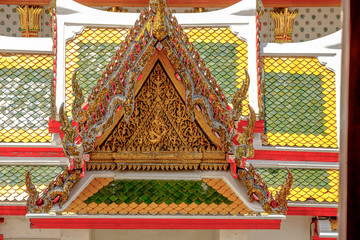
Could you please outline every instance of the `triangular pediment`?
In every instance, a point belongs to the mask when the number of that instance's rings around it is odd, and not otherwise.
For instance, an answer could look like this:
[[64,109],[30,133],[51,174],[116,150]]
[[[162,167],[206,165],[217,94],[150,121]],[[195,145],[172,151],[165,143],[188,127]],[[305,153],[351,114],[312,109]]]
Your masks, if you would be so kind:
[[111,131],[107,131],[99,140],[94,150],[91,154],[90,161],[88,164],[88,170],[113,169],[121,170],[142,168],[140,169],[163,169],[173,168],[180,169],[195,169],[199,168],[214,169],[225,169],[227,164],[222,146],[217,146],[218,142],[213,143],[210,138],[214,138],[213,133],[204,131],[194,116],[191,115],[184,101],[185,100],[177,90],[183,88],[178,79],[170,77],[163,64],[169,66],[165,56],[162,62],[160,59],[155,60],[147,66],[147,76],[143,76],[138,82],[138,91],[135,97],[133,114],[126,120],[124,114],[114,123]]
[[99,146],[99,149],[104,151],[110,148],[113,152],[124,151],[177,151],[181,150],[186,151],[216,150],[217,148],[205,135],[196,122],[189,113],[185,104],[181,98],[160,62],[158,60],[135,98],[134,110],[128,122],[123,118],[119,121],[109,137]]

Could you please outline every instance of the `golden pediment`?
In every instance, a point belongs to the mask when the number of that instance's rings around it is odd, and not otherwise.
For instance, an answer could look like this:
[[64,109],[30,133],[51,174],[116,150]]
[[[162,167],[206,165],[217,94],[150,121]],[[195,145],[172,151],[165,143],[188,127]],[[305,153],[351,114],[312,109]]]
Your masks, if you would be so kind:
[[227,164],[225,160],[225,152],[219,147],[212,143],[208,136],[206,135],[197,122],[195,117],[190,114],[187,107],[166,71],[160,60],[156,61],[147,77],[143,83],[135,97],[134,110],[128,121],[123,117],[119,119],[112,130],[104,140],[91,154],[91,160],[88,166],[88,170],[99,169],[117,169],[121,170],[130,169],[195,169],[199,168],[204,169],[225,169]]

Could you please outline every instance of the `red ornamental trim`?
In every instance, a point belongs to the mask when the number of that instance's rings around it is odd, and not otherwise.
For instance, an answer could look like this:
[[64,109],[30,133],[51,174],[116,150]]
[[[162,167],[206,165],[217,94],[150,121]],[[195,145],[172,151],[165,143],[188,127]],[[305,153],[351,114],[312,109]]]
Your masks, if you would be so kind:
[[[263,133],[264,131],[264,127],[265,121],[263,120],[257,120],[255,124],[254,133]],[[238,132],[242,133],[243,131],[243,127],[246,127],[247,125],[247,121],[243,120],[241,120],[238,124],[238,129],[237,127]]]
[[24,147],[20,148],[16,147],[0,147],[0,157],[65,157],[64,153],[62,148],[32,148],[28,147],[24,148]]
[[[264,7],[337,7],[341,6],[341,0],[305,0],[301,1],[295,0],[262,0]],[[222,1],[212,0],[200,0],[195,1],[183,0],[168,0],[166,4],[170,7],[196,7],[200,6],[207,7],[228,7],[238,2],[238,0],[226,0]],[[0,4],[17,5],[49,5],[50,0],[2,0]],[[89,6],[111,6],[114,2],[114,0],[74,0],[77,2],[84,5]],[[116,3],[120,4],[118,5],[124,7],[144,7],[148,5],[149,0],[124,0]]]
[[280,229],[281,220],[248,219],[134,219],[128,218],[122,219],[114,218],[115,219],[108,218],[78,218],[74,219],[70,218],[59,218],[55,219],[47,218],[37,218],[33,219],[30,219],[32,229]]
[[53,120],[50,118],[48,123],[49,133],[62,133],[61,129],[60,131],[61,123],[59,121]]
[[0,215],[20,216],[25,216],[27,213],[26,207],[24,206],[0,206]]
[[337,216],[337,213],[338,209],[336,208],[331,208],[313,207],[288,207],[287,215],[314,216]]
[[338,162],[339,153],[319,152],[311,152],[289,151],[283,151],[261,150],[255,150],[255,154],[253,158],[249,158],[249,159],[260,160],[266,160],[287,161],[302,161],[323,162]]
[[322,238],[318,236],[314,236],[313,235],[312,240],[337,240],[337,238]]

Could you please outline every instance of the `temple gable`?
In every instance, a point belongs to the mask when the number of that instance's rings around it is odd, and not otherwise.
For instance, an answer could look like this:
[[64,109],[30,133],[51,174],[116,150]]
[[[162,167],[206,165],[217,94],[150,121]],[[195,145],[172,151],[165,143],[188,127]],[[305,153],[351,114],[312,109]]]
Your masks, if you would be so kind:
[[152,169],[168,167],[168,164],[174,164],[181,169],[187,168],[192,169],[197,169],[202,161],[201,167],[208,166],[211,161],[211,168],[217,167],[226,168],[225,153],[221,148],[212,143],[196,121],[189,112],[186,105],[174,85],[160,61],[158,60],[153,66],[150,72],[144,81],[139,91],[135,97],[134,110],[127,123],[124,117],[120,118],[117,124],[105,139],[91,154],[90,169],[113,168],[117,165],[118,170],[124,170],[136,164],[142,164],[142,168],[151,166]]

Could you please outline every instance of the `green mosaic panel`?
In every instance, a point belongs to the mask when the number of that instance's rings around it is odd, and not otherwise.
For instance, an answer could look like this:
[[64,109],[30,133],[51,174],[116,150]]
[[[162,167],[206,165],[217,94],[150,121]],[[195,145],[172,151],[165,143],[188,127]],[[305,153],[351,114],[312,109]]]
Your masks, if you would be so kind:
[[189,204],[194,203],[198,204],[204,203],[209,204],[214,203],[218,205],[222,203],[231,204],[232,202],[204,182],[200,181],[192,181],[172,180],[168,181],[164,180],[117,180],[112,182],[84,201],[87,205],[93,202],[99,204],[103,202],[109,205],[114,202],[119,205],[119,204],[124,203],[129,204],[134,202],[138,204],[144,203],[149,204],[154,203],[159,204],[164,203],[169,204],[173,203],[177,204],[184,203]]
[[51,83],[52,73],[51,69],[43,70],[40,68],[35,69],[31,68],[26,69],[22,68],[16,69],[15,67],[9,68],[3,67],[5,68],[0,68],[0,129],[11,130],[17,130],[22,129],[26,131],[30,129],[35,130],[39,129],[43,130],[47,129],[47,124],[51,108],[51,93],[50,89]]
[[97,80],[99,79],[104,71],[106,66],[109,64],[112,57],[116,52],[118,46],[115,42],[111,43],[103,43],[97,42],[93,43],[89,42],[87,43],[79,42],[78,45],[80,47],[78,51],[79,53],[78,58],[80,59],[78,63],[79,66],[77,74],[79,81],[80,86],[84,95],[87,96],[87,95],[95,85]]
[[[0,187],[4,187],[8,185],[12,186],[16,185],[21,186],[25,185],[25,174],[32,166],[0,166]],[[57,176],[64,168],[63,166],[33,166],[33,169],[31,172],[31,178],[34,185],[38,186],[43,184],[47,184]]]
[[237,89],[236,87],[239,83],[236,81],[239,77],[235,74],[239,72],[237,68],[240,65],[236,62],[239,58],[235,55],[239,52],[235,49],[239,46],[237,43],[221,43],[219,42],[215,43],[211,42],[207,43],[203,42],[193,42],[193,44],[203,60],[222,89],[227,99],[232,99]]
[[322,75],[306,74],[277,73],[273,72],[265,73],[265,118],[266,122],[265,127],[265,133],[269,132],[274,133],[303,134],[307,135],[312,134],[316,136],[321,134],[327,136],[326,129],[325,122],[324,118],[326,115],[323,111],[325,110],[323,97],[324,97],[322,85]]
[[[292,189],[297,187],[301,189],[306,187],[310,189],[315,188],[319,189],[324,188],[328,190],[332,187],[329,185],[330,181],[328,178],[329,174],[327,170],[319,169],[292,169],[290,170],[293,175],[293,180]],[[256,171],[268,185],[274,188],[278,187],[284,183],[287,176],[287,169],[256,169]]]

